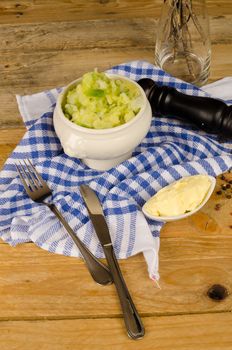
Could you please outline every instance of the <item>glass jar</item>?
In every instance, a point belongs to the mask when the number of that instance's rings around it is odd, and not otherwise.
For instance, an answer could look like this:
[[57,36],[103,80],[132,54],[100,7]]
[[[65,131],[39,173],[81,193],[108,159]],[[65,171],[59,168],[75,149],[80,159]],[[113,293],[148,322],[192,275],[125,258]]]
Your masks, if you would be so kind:
[[209,22],[205,0],[164,0],[161,16],[158,25],[155,50],[155,64],[173,76],[199,86],[203,85],[207,80],[209,75],[211,56],[211,45],[209,33]]

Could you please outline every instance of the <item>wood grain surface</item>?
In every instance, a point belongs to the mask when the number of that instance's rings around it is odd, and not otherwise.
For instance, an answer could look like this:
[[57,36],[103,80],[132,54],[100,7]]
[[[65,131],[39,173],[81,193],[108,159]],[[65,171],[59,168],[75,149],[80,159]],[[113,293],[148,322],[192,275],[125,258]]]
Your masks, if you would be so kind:
[[[64,320],[14,321],[0,322],[0,336],[1,350],[15,349],[20,350],[30,349],[37,350],[51,349],[62,350],[76,349],[87,350],[91,349],[100,350],[119,350],[123,349],[134,350],[162,350],[166,349],[179,350],[194,350],[198,349],[211,350],[231,350],[231,335],[232,319],[230,313],[215,313],[217,314],[195,315],[182,315],[159,317],[147,317],[143,319],[146,330],[146,335],[144,339],[136,342],[131,340],[124,334],[120,331],[123,327],[123,321],[119,318],[85,319]],[[104,332],[104,340],[102,335]]]
[[[1,240],[0,245],[0,350],[13,350],[123,349],[182,350],[232,350],[231,320],[232,298],[232,209],[231,188],[217,195],[223,184],[232,180],[232,173],[226,173],[225,178],[217,177],[217,186],[211,199],[201,211],[185,220],[165,225],[161,232],[160,265],[160,291],[148,278],[147,267],[142,255],[119,261],[122,271],[135,303],[146,327],[146,336],[142,341],[134,342],[127,337],[118,300],[113,286],[103,287],[96,285],[92,280],[82,260],[48,253],[30,242],[13,248]],[[157,21],[161,8],[162,0],[127,0],[91,0],[87,2],[83,0],[21,0],[1,0],[0,5],[0,161],[0,169],[26,131],[17,106],[15,94],[30,94],[54,87],[63,86],[95,67],[103,70],[122,62],[139,59],[147,60],[153,64]],[[210,82],[232,75],[231,55],[232,49],[232,1],[208,0],[207,4],[210,17],[212,56]]]
[[[87,1],[83,0],[33,0],[35,1],[27,0],[1,0],[0,11],[1,18],[0,23],[34,23],[64,21],[82,21],[90,19],[101,19],[110,18],[115,19],[140,17],[143,18],[151,18],[160,16],[161,10],[162,0],[142,0],[91,0]],[[218,16],[227,15],[232,13],[232,3],[227,0],[207,0],[208,11],[211,16]]]

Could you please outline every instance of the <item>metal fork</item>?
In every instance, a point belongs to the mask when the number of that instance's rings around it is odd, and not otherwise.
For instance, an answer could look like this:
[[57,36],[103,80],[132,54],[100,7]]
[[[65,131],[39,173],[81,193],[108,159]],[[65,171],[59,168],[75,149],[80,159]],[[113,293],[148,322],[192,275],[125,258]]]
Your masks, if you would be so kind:
[[89,270],[90,273],[95,281],[100,284],[104,285],[112,283],[112,278],[108,268],[103,264],[95,257],[75,234],[74,232],[55,205],[56,204],[50,203],[43,201],[53,193],[41,176],[37,171],[34,166],[28,158],[27,163],[24,159],[24,166],[20,161],[19,164],[15,164],[17,170],[23,185],[28,195],[32,200],[36,202],[45,204],[57,217],[63,225],[69,234],[81,253]]

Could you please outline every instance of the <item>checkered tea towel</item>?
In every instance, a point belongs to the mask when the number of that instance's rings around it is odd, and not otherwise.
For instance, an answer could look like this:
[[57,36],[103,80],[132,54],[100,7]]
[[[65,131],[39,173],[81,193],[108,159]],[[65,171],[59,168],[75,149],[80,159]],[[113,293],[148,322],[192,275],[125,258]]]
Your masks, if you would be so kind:
[[[54,131],[52,118],[57,96],[61,89],[55,89],[28,96],[17,96],[18,106],[27,129],[26,133],[19,144],[7,160],[3,169],[0,174],[0,237],[6,242],[13,246],[20,243],[32,241],[38,246],[51,252],[79,257],[79,251],[63,227],[54,215],[46,206],[35,203],[28,197],[24,190],[16,171],[14,163],[29,157],[53,191],[52,199],[78,236],[91,251],[99,258],[104,257],[103,251],[96,236],[79,190],[79,185],[83,183],[88,184],[94,189],[101,200],[110,231],[117,258],[126,258],[142,251],[148,266],[149,276],[154,279],[159,279],[158,266],[159,234],[163,224],[159,222],[148,220],[142,215],[141,208],[145,201],[161,188],[186,175],[207,174],[214,176],[226,171],[232,166],[231,143],[220,143],[215,135],[209,135],[196,129],[195,127],[172,118],[158,117],[153,118],[149,132],[142,142],[134,151],[132,157],[114,168],[104,172],[90,169],[78,159],[71,158],[64,154],[60,143]],[[134,61],[114,67],[107,72],[117,73],[135,80],[145,77],[153,78],[157,83],[173,86],[184,93],[203,96],[207,94],[204,91],[172,77],[148,62],[140,61]]]

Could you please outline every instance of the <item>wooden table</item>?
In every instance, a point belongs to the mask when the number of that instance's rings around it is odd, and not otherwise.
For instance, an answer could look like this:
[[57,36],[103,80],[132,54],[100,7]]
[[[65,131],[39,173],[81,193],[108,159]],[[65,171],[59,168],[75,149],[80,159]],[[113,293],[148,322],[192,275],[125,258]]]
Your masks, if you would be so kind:
[[[166,225],[162,231],[160,255],[161,290],[155,288],[148,278],[146,265],[141,255],[120,262],[126,281],[146,327],[145,339],[136,342],[127,338],[119,305],[114,287],[100,287],[94,283],[81,260],[51,254],[30,243],[13,248],[1,241],[0,246],[0,350],[21,350],[125,349],[220,350],[232,349],[231,291],[232,287],[232,200],[215,194],[205,208],[187,220]],[[134,59],[143,59],[153,62],[156,27],[162,1],[158,0],[117,0],[58,0],[0,0],[0,99],[1,103],[0,118],[0,165],[1,167],[25,131],[16,103],[15,94],[28,94],[68,83],[85,72],[97,67],[101,70],[122,62]],[[210,82],[232,74],[231,56],[232,50],[232,2],[227,0],[207,0],[210,17],[212,44],[212,60]],[[225,180],[217,178],[217,190]],[[226,174],[226,178],[232,180],[232,174]],[[220,210],[215,210],[216,204],[221,204]]]

